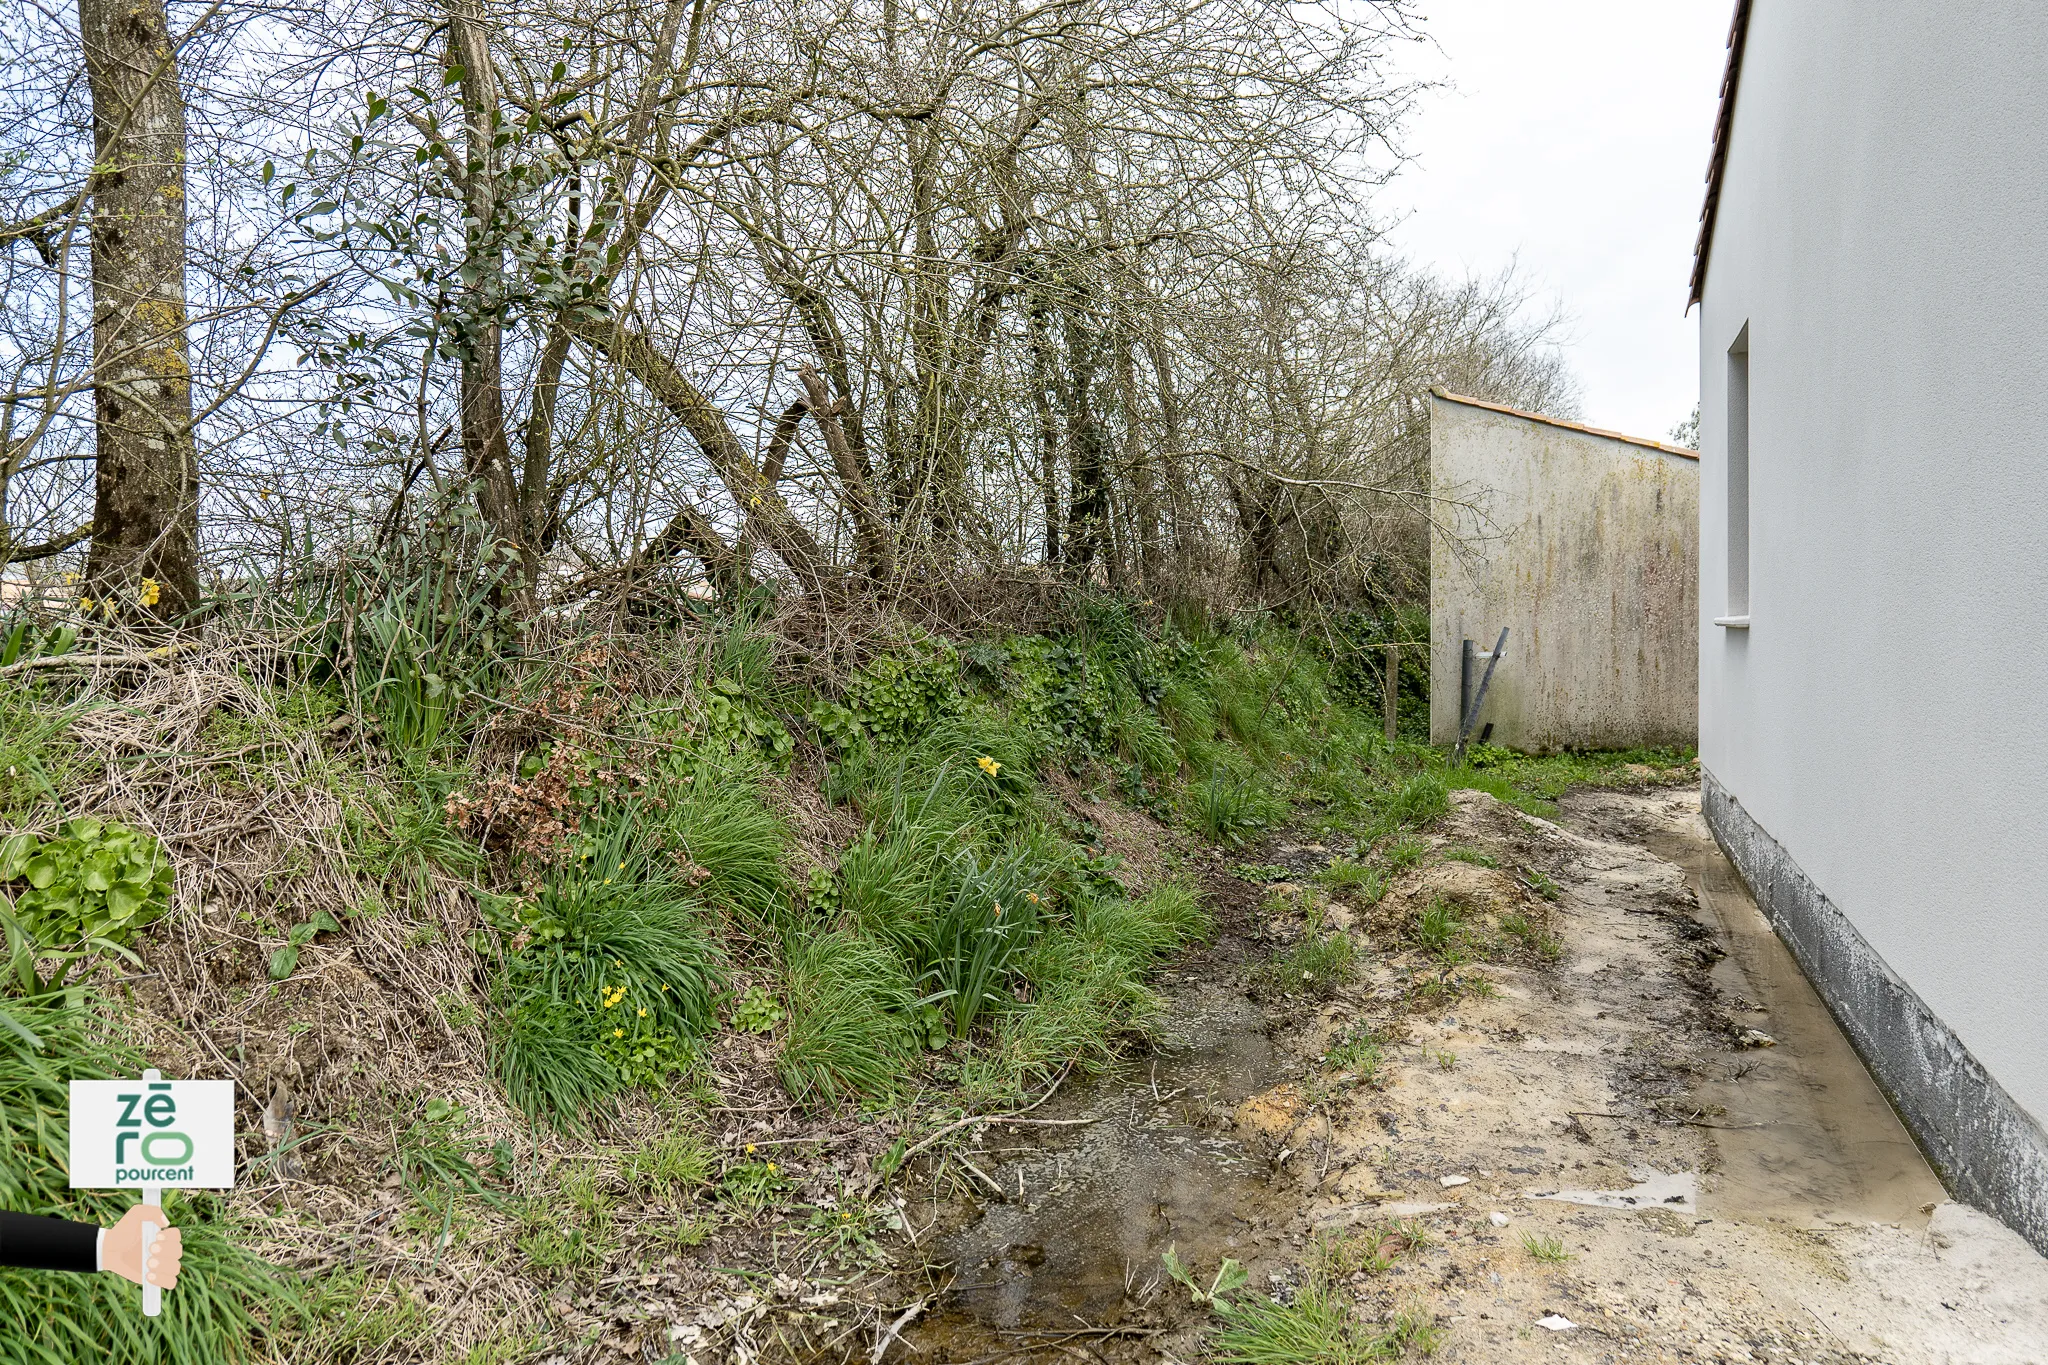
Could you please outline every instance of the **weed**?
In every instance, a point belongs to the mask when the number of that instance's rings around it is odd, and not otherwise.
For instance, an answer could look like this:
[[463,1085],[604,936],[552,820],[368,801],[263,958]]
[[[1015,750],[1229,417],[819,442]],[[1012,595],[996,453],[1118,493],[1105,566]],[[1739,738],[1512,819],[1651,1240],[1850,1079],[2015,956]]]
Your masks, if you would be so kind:
[[1439,850],[1440,856],[1448,861],[1458,861],[1481,867],[1490,868],[1498,867],[1498,860],[1492,855],[1471,845],[1461,844],[1449,844]]
[[668,1200],[678,1200],[709,1184],[714,1161],[713,1153],[693,1126],[671,1126],[657,1139],[626,1154],[622,1171],[630,1184],[647,1189]]
[[749,987],[732,1009],[731,1024],[738,1031],[748,1033],[768,1033],[784,1019],[785,1012],[780,1003],[764,987],[757,984]]
[[1556,881],[1537,869],[1525,867],[1521,869],[1528,886],[1545,900],[1554,901],[1558,900],[1562,890]]
[[1318,882],[1330,890],[1347,894],[1367,905],[1375,904],[1384,896],[1390,881],[1389,872],[1385,869],[1347,859],[1339,859],[1334,861],[1318,875]]
[[1465,934],[1465,925],[1462,914],[1456,905],[1440,897],[1431,900],[1414,922],[1411,936],[1416,945],[1428,954],[1449,965],[1463,960],[1459,945]]
[[1397,1358],[1406,1342],[1398,1335],[1374,1332],[1326,1280],[1312,1275],[1288,1303],[1257,1296],[1242,1297],[1227,1306],[1217,1305],[1225,1324],[1211,1341],[1210,1358],[1222,1365],[1358,1365]]
[[1396,875],[1420,864],[1428,855],[1431,846],[1424,840],[1413,836],[1404,836],[1389,843],[1381,852],[1380,857],[1389,873]]
[[1234,878],[1255,884],[1266,884],[1287,881],[1293,876],[1286,867],[1276,864],[1250,864],[1240,863],[1232,866],[1228,874]]
[[1327,1066],[1350,1072],[1359,1083],[1369,1085],[1377,1083],[1379,1068],[1382,1064],[1384,1039],[1379,1030],[1362,1020],[1337,1038],[1325,1052],[1323,1060]]
[[1511,912],[1502,916],[1500,926],[1503,934],[1520,942],[1545,962],[1554,962],[1562,956],[1563,944],[1545,928],[1520,912]]
[[1539,1262],[1561,1264],[1574,1259],[1573,1254],[1568,1251],[1560,1237],[1538,1234],[1532,1231],[1523,1231],[1520,1238],[1521,1244],[1528,1255]]
[[1301,938],[1284,954],[1269,962],[1264,973],[1266,980],[1276,991],[1328,995],[1349,979],[1354,959],[1354,947],[1348,934],[1339,931],[1325,935],[1312,923]]
[[1316,1240],[1312,1252],[1312,1266],[1319,1275],[1331,1282],[1356,1274],[1379,1275],[1390,1269],[1406,1254],[1429,1246],[1434,1239],[1421,1223],[1411,1220],[1402,1220],[1369,1228],[1348,1236],[1327,1235]]
[[[788,1184],[776,1161],[764,1159],[751,1159],[730,1164],[721,1176],[717,1187],[719,1198],[747,1212],[756,1213],[767,1207]],[[755,1150],[750,1144],[747,1149],[750,1154]]]
[[1194,1277],[1192,1273],[1180,1260],[1175,1246],[1171,1245],[1162,1256],[1163,1267],[1171,1279],[1189,1291],[1192,1303],[1222,1309],[1228,1307],[1228,1296],[1249,1282],[1249,1273],[1243,1265],[1228,1256],[1224,1258],[1209,1285],[1205,1288]]

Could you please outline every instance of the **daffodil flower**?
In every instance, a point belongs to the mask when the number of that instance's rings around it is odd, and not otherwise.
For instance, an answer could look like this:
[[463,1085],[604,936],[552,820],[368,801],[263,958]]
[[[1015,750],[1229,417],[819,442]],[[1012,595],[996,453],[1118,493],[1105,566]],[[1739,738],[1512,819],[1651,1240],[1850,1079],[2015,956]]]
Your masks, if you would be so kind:
[[141,588],[137,598],[140,606],[149,607],[156,605],[160,598],[160,584],[152,578],[145,577],[141,581]]
[[978,767],[991,777],[997,776],[1004,765],[989,756],[984,755],[977,760]]

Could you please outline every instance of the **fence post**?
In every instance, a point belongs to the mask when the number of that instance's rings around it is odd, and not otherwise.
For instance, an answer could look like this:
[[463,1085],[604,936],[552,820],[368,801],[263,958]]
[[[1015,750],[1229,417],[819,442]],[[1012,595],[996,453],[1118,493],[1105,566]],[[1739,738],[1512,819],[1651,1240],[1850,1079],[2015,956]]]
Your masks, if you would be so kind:
[[1384,737],[1390,743],[1397,738],[1397,715],[1399,684],[1399,645],[1391,643],[1384,645],[1383,710]]

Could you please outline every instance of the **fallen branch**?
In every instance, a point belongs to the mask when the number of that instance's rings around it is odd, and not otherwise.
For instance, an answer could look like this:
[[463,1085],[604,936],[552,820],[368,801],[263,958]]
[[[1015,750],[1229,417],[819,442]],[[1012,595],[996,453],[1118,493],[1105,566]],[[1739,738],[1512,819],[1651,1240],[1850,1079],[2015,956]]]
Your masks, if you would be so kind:
[[0,678],[39,668],[72,667],[119,667],[161,661],[200,647],[198,641],[180,641],[143,652],[118,654],[64,654],[40,656],[0,667]]
[[879,1365],[885,1355],[890,1343],[897,1338],[902,1329],[917,1317],[924,1310],[928,1303],[928,1299],[919,1299],[896,1318],[879,1339],[870,1356],[870,1365]]

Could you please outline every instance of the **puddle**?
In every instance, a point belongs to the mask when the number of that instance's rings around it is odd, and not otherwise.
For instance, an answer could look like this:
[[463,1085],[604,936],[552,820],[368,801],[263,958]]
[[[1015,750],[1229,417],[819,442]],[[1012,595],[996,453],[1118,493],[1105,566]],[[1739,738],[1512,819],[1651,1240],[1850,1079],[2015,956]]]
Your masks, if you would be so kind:
[[1576,1190],[1528,1191],[1526,1197],[1596,1207],[1622,1209],[1669,1208],[1676,1212],[1691,1213],[1695,1211],[1698,1178],[1690,1171],[1666,1174],[1647,1169],[1629,1171],[1630,1178],[1638,1183],[1625,1190]]
[[1229,1133],[1230,1107],[1273,1083],[1278,1058],[1259,1007],[1237,991],[1206,981],[1167,998],[1166,1024],[1153,1052],[1073,1088],[1038,1112],[1049,1117],[1101,1116],[1090,1126],[1041,1129],[990,1127],[974,1160],[1009,1192],[1005,1201],[988,1200],[979,1219],[938,1242],[939,1256],[953,1266],[953,1286],[911,1340],[939,1350],[923,1359],[955,1359],[989,1348],[990,1330],[1114,1323],[1132,1294],[1160,1276],[1161,1254],[1174,1245],[1185,1262],[1213,1266],[1226,1254],[1245,1261],[1288,1201],[1269,1187],[1270,1163],[1247,1152]]
[[1733,1078],[1708,1079],[1696,1091],[1700,1100],[1727,1110],[1711,1124],[1723,1168],[1699,1201],[1704,1212],[1728,1217],[1807,1224],[1837,1221],[1892,1222],[1915,1227],[1927,1221],[1922,1207],[1946,1199],[1944,1189],[1857,1055],[1710,835],[1701,827],[1691,834],[1660,831],[1646,841],[1652,851],[1685,869],[1698,898],[1701,917],[1730,952],[1713,970],[1714,982],[1731,1005],[1747,999],[1762,1011],[1736,1013],[1737,1024],[1766,1033],[1777,1044],[1747,1053],[1735,1065]]

